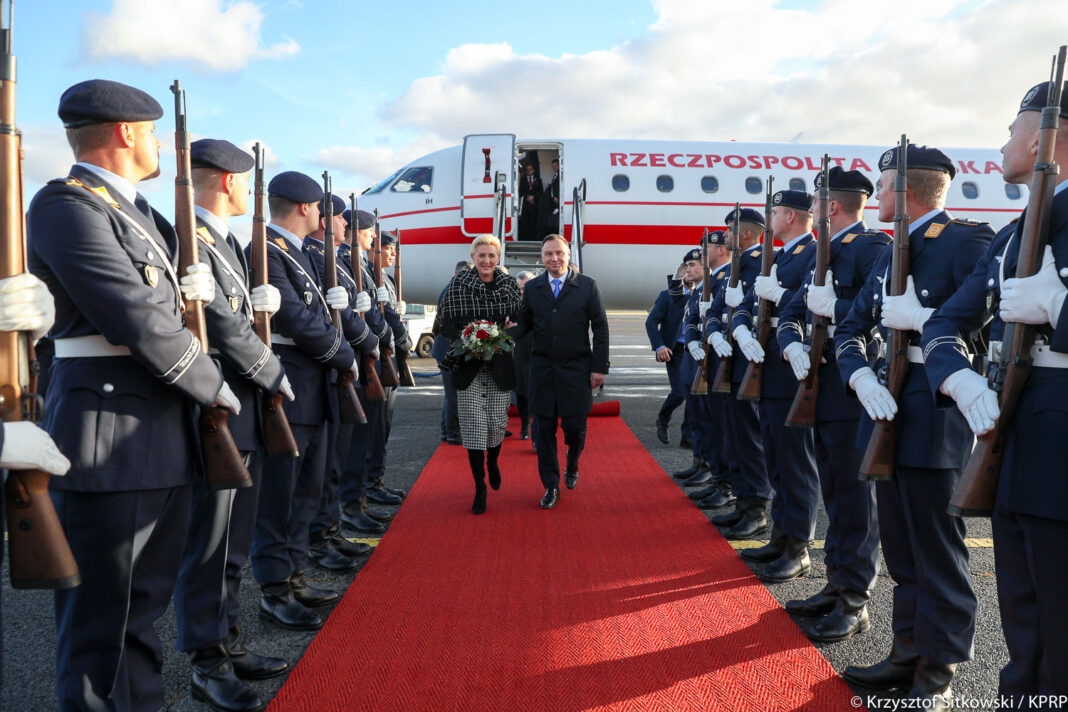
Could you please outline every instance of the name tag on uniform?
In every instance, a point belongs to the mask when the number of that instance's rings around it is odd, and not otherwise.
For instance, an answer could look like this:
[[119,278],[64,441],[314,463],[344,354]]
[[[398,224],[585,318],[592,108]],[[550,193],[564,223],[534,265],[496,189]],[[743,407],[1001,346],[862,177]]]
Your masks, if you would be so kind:
[[144,278],[146,283],[152,288],[156,288],[159,282],[159,269],[153,265],[144,265]]
[[945,224],[934,223],[925,231],[924,236],[926,238],[937,238],[941,233],[944,230]]

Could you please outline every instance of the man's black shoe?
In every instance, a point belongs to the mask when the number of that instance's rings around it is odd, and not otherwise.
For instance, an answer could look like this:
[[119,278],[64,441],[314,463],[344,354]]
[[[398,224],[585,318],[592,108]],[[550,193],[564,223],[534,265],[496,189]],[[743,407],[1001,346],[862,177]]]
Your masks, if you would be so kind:
[[691,437],[684,435],[680,437],[679,447],[686,449],[692,449],[693,448]]
[[329,539],[324,542],[318,542],[309,546],[309,557],[320,567],[330,571],[341,572],[354,570],[357,566],[356,560],[342,554],[332,547]]
[[837,592],[829,582],[820,591],[806,599],[790,600],[784,606],[787,611],[795,614],[809,616],[823,616],[828,614],[834,609],[838,599]]
[[697,507],[701,509],[716,509],[728,506],[732,504],[736,503],[737,499],[730,490],[716,491],[718,492],[697,502]]
[[373,507],[365,505],[364,510],[365,514],[371,518],[381,523],[387,522],[394,518],[396,512],[379,507]]
[[656,422],[656,436],[659,441],[665,445],[669,443],[668,424],[662,421],[658,420]]
[[693,462],[688,468],[672,473],[672,477],[676,479],[686,479],[692,476],[701,470],[708,468],[707,464],[700,458],[694,457]]
[[353,529],[359,532],[369,534],[381,534],[385,532],[385,528],[381,523],[367,515],[356,503],[342,508],[342,513],[341,518],[343,523]]
[[224,644],[232,666],[238,678],[249,680],[259,680],[272,678],[285,673],[290,669],[290,664],[283,659],[250,652],[244,645],[241,639],[241,631],[239,627],[235,627],[230,630],[229,635]]
[[748,509],[745,513],[740,521],[724,532],[724,536],[729,539],[746,539],[754,536],[767,530],[768,524],[766,516],[763,507],[756,509]]
[[565,472],[565,484],[568,489],[574,489],[577,484],[579,474],[577,469],[573,471],[569,470]]
[[191,655],[192,674],[191,679],[191,695],[193,699],[206,703],[217,709],[226,712],[254,712],[262,709],[263,703],[259,696],[237,677],[223,645],[216,645],[196,650]]
[[340,525],[336,525],[326,532],[333,548],[344,556],[351,558],[356,558],[368,554],[371,550],[370,546],[361,542],[354,542],[350,541],[342,535]]
[[384,477],[381,477],[372,483],[371,484],[371,489],[378,489],[383,490],[400,498],[405,499],[408,493],[402,488],[396,488],[387,486],[384,481]]
[[745,549],[739,552],[740,556],[744,559],[752,562],[763,563],[772,562],[782,556],[785,550],[785,542],[781,539],[777,540],[773,537],[769,543],[760,547],[749,549]]
[[303,606],[310,608],[315,608],[330,605],[340,600],[341,594],[336,591],[317,588],[309,585],[305,582],[303,572],[296,572],[289,578],[294,599]]
[[719,493],[721,485],[714,481],[712,483],[700,489],[688,493],[688,497],[694,501],[698,501]]
[[540,502],[541,509],[549,509],[554,508],[557,504],[559,500],[559,488],[548,488]]
[[721,527],[732,527],[743,519],[743,510],[736,506],[735,509],[720,515],[715,516],[711,518],[711,522],[715,525]]
[[286,629],[302,631],[312,631],[319,630],[323,624],[323,619],[296,600],[290,590],[290,585],[288,581],[262,585],[262,594],[260,608],[260,616]]
[[805,634],[812,640],[818,642],[836,642],[844,640],[858,633],[863,633],[870,629],[870,621],[866,604],[867,597],[850,591],[844,591],[839,593],[839,598],[833,610],[810,628]]
[[842,672],[842,677],[849,682],[871,689],[911,688],[916,677],[916,671],[920,661],[920,657],[910,639],[897,635],[887,658],[870,666],[849,666]]
[[686,487],[705,485],[711,483],[713,480],[713,476],[710,470],[703,468],[690,477],[682,481],[682,485]]
[[790,551],[785,553],[763,570],[757,573],[757,578],[766,583],[781,583],[791,581],[806,575],[810,568],[811,563],[807,547],[797,555],[792,555]]
[[380,487],[374,487],[367,490],[367,498],[369,502],[387,505],[398,505],[403,502],[403,498]]
[[951,683],[957,667],[957,663],[945,664],[937,664],[921,659],[915,671],[915,676],[913,684],[907,696],[908,700],[917,700],[919,709],[929,709],[941,711],[951,709],[953,693],[951,687]]

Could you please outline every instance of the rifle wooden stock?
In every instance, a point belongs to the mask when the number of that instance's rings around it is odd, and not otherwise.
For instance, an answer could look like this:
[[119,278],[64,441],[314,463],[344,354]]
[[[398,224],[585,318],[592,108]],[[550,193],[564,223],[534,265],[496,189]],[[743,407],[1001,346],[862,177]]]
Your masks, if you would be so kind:
[[[999,406],[1000,414],[992,430],[979,438],[950,501],[948,512],[954,515],[990,515],[993,511],[1009,428],[1021,395],[1027,383],[1032,364],[1031,351],[1035,341],[1035,326],[1019,323],[1005,323],[1003,346],[994,385],[1000,385]],[[1047,105],[1042,112],[1036,159],[1020,243],[1018,261],[1014,278],[1032,277],[1039,269],[1050,234],[1050,216],[1059,168],[1054,161],[1067,47],[1061,46],[1054,60]]]
[[[251,487],[253,482],[227,426],[228,413],[222,408],[214,405],[203,409],[198,420],[205,479],[210,489],[215,490]],[[186,123],[184,95],[179,81],[175,80],[171,87],[175,97],[176,130],[175,135],[177,170],[175,181],[175,225],[179,249],[179,273],[184,276],[189,266],[199,263],[190,162],[190,146]],[[183,299],[185,325],[198,339],[204,354],[208,349],[208,339],[202,301]]]
[[[899,146],[897,173],[895,177],[895,225],[889,295],[900,296],[904,293],[910,270],[910,219],[907,213],[907,136],[902,134]],[[893,478],[896,468],[897,418],[889,420],[876,420],[859,469],[861,477],[868,480],[888,480]],[[888,329],[886,373],[882,380],[895,401],[899,402],[908,366],[907,356],[909,331]]]
[[[398,301],[403,301],[401,261],[401,229],[395,231],[396,239],[395,248],[394,281]],[[411,387],[415,385],[414,377],[408,362],[408,353],[399,351],[396,355],[400,386]],[[408,334],[409,340],[412,334]],[[404,314],[399,315],[402,319]]]
[[[380,380],[383,387],[395,387],[399,385],[400,379],[398,371],[394,361],[394,350],[387,345],[380,345],[381,367],[381,376]],[[373,263],[373,272],[376,290],[381,288],[384,284],[383,280],[381,246],[381,232],[376,208],[375,215],[375,239]],[[385,313],[384,303],[378,302],[379,313]]]
[[[254,185],[255,195],[251,245],[253,286],[257,287],[268,283],[266,218],[265,213],[265,187],[262,148],[258,142],[254,147],[255,164]],[[266,456],[299,457],[299,449],[283,408],[283,395],[279,393],[271,394],[263,392],[262,399],[263,436]],[[267,312],[253,311],[254,330],[262,342],[269,348],[271,344],[270,316]]]
[[[708,346],[705,342],[705,335],[704,318],[699,317],[699,326],[698,331],[700,335],[702,348],[706,350],[706,357],[698,361],[696,372],[691,387],[691,393],[695,395],[707,395],[709,391],[708,369],[710,361],[707,352]],[[709,302],[711,288],[710,271],[708,267],[708,238],[709,232],[706,227],[702,239],[702,272],[703,276],[701,301]]]
[[[740,280],[740,258],[741,254],[740,239],[740,204],[736,202],[731,232],[731,272],[727,287],[735,288]],[[721,357],[718,370],[711,386],[712,392],[729,394],[731,390],[731,379],[733,368],[733,355]],[[729,307],[726,323],[727,330],[725,337],[729,344],[731,340],[731,325],[734,314],[734,307]]]
[[[324,171],[323,175],[324,185],[324,204],[325,208],[324,221],[324,269],[323,280],[326,291],[335,288],[338,283],[337,275],[336,248],[334,244],[333,221],[333,199],[331,182],[328,172]],[[354,375],[351,370],[336,370],[339,411],[340,421],[345,424],[367,424],[367,417],[360,403],[354,384]],[[342,330],[340,310],[330,308],[331,319],[334,326],[341,334]]]
[[[774,233],[772,225],[773,176],[769,175],[766,194],[765,217],[765,230],[762,242],[761,276],[768,277],[774,264]],[[760,399],[762,391],[763,362],[758,363],[750,361],[744,373],[737,395],[738,400],[756,401]],[[756,339],[763,349],[767,352],[767,344],[771,331],[771,312],[775,305],[768,300],[759,298],[756,328]]]
[[[785,422],[789,427],[814,427],[819,389],[819,370],[827,340],[830,318],[813,314],[812,328],[810,342],[810,363],[809,372],[805,379],[800,383]],[[829,157],[825,154],[822,163],[819,197],[819,218],[817,230],[817,249],[812,283],[816,286],[824,286],[830,258],[829,191]]]
[[[370,354],[361,356],[361,376],[363,380],[363,389],[364,399],[368,402],[379,402],[385,400],[385,391],[377,373],[376,367],[377,360]],[[359,243],[357,205],[355,194],[350,194],[352,237],[352,247],[350,258],[357,292],[364,292],[361,250]]]
[[[49,473],[38,470],[10,470],[4,487],[11,583],[15,589],[69,589],[81,584],[78,568],[48,492]],[[2,52],[0,56],[0,279],[25,272],[25,230],[22,195],[21,142],[15,123],[15,57],[12,52],[11,5],[5,24],[0,13],[0,41]],[[37,400],[29,376],[32,370],[32,351],[29,336],[15,332],[0,332],[0,416],[4,422],[19,422],[30,412],[29,404]]]

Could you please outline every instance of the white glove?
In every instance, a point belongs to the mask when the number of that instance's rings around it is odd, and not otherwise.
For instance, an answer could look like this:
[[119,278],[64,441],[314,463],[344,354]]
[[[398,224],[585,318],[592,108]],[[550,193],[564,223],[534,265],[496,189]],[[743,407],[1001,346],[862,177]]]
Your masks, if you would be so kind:
[[827,269],[824,287],[819,287],[812,283],[807,286],[807,308],[815,314],[833,319],[835,315],[835,307],[837,300],[834,288],[833,274],[831,269]]
[[198,262],[187,267],[187,275],[180,278],[179,283],[183,298],[187,301],[199,301],[209,305],[215,298],[215,280],[209,265]]
[[70,461],[65,457],[47,432],[30,421],[3,423],[4,433],[3,447],[0,451],[0,468],[9,468],[15,470],[39,469],[54,475],[65,475],[71,467]]
[[283,378],[279,386],[278,392],[280,393],[291,402],[295,400],[295,395],[293,391],[289,379],[284,373]]
[[739,325],[732,332],[736,343],[747,360],[756,363],[763,363],[765,356],[765,352],[758,340],[753,337],[749,329],[743,325]]
[[783,295],[787,290],[778,283],[777,276],[777,265],[773,264],[768,276],[759,276],[755,279],[754,286],[755,293],[758,298],[770,301],[776,304],[780,301]]
[[881,384],[873,370],[869,367],[864,367],[855,371],[849,380],[849,384],[855,391],[862,405],[873,420],[879,420],[888,421],[892,420],[897,411],[897,405],[887,388]]
[[718,355],[722,358],[726,358],[731,356],[733,352],[732,346],[726,339],[720,331],[714,331],[709,334],[708,341]]
[[252,289],[250,293],[252,310],[259,312],[266,312],[269,316],[274,314],[279,310],[281,302],[280,293],[275,287],[269,284],[263,284]]
[[702,321],[704,320],[707,313],[712,302],[708,301],[699,300],[698,304],[699,306],[699,315]]
[[993,429],[1000,414],[997,394],[989,388],[986,378],[966,368],[955,372],[946,378],[940,387],[942,392],[954,399],[959,409],[964,415],[975,436],[982,435]]
[[811,358],[809,352],[801,342],[792,342],[786,346],[783,352],[783,357],[789,362],[798,381],[804,380],[807,376],[809,372],[811,364]]
[[0,280],[0,331],[30,331],[34,342],[40,339],[53,325],[55,317],[55,308],[52,296],[43,282],[30,273],[24,273]]
[[354,310],[360,313],[365,313],[370,310],[372,305],[370,297],[366,293],[361,291],[356,297]]
[[744,290],[740,283],[732,287],[728,284],[725,290],[725,302],[729,307],[734,308],[741,304],[744,298]]
[[384,285],[377,288],[377,301],[380,303],[390,303],[389,289]]
[[687,343],[687,349],[695,361],[700,361],[705,358],[706,354],[699,341],[692,341]]
[[402,300],[398,300],[393,306],[395,312],[399,315],[403,316],[406,312],[406,302]]
[[214,405],[225,408],[229,410],[236,415],[240,413],[241,409],[240,401],[226,382],[224,381],[215,399]]
[[1060,280],[1051,248],[1048,244],[1044,252],[1041,268],[1034,276],[1020,279],[1014,278],[1005,280],[1001,288],[1000,305],[1000,315],[1003,321],[1032,324],[1040,324],[1049,323],[1056,326],[1065,299],[1068,295],[1068,290]]
[[349,306],[349,293],[344,287],[336,286],[328,289],[325,295],[325,300],[330,308],[336,310],[342,310]]
[[[357,361],[355,358],[349,368],[349,370],[352,374],[354,378],[358,380],[359,376]],[[377,349],[374,357],[377,359]]]
[[885,296],[881,312],[881,322],[884,327],[891,329],[922,332],[924,325],[936,309],[921,306],[916,294],[912,276],[909,274],[904,292],[901,296]]

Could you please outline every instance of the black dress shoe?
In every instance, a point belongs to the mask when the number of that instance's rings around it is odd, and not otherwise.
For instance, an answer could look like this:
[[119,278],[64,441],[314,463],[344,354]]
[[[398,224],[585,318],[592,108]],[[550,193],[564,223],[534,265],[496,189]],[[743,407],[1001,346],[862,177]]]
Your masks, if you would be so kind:
[[747,510],[741,520],[724,532],[725,538],[734,540],[750,538],[767,530],[768,524],[764,510],[762,508],[758,510]]
[[340,525],[336,525],[327,532],[332,546],[336,551],[349,558],[356,558],[370,553],[371,549],[369,545],[362,542],[354,542],[350,541],[342,535]]
[[728,506],[736,502],[736,499],[730,491],[720,491],[710,496],[700,500],[695,505],[701,509],[717,509]]
[[376,504],[393,505],[398,505],[404,502],[402,498],[388,491],[382,487],[374,487],[367,490],[366,496],[368,501]]
[[714,525],[722,527],[732,527],[742,520],[744,511],[736,506],[736,508],[726,513],[712,517],[711,521]]
[[302,631],[312,631],[319,630],[323,624],[323,619],[296,600],[290,590],[289,581],[267,584],[261,586],[263,593],[260,606],[260,615],[267,620],[286,629]]
[[907,696],[908,699],[919,701],[918,709],[947,710],[951,709],[952,699],[951,683],[957,667],[957,663],[945,664],[937,664],[921,659],[915,671],[914,682]]
[[396,513],[397,512],[379,507],[373,507],[368,505],[364,507],[364,513],[371,518],[381,523],[387,522],[393,519]]
[[263,708],[263,703],[259,696],[237,677],[231,664],[225,648],[221,643],[210,647],[198,649],[191,654],[192,675],[191,680],[191,695],[193,699],[206,703],[217,709],[226,712],[254,712]]
[[721,485],[714,481],[712,483],[700,489],[688,493],[687,496],[694,501],[698,501],[716,494],[720,492]]
[[866,604],[867,597],[853,592],[844,591],[839,593],[839,599],[831,613],[822,618],[807,631],[806,635],[812,640],[818,642],[838,642],[849,638],[856,634],[865,632],[870,629],[870,621]]
[[656,422],[656,436],[659,441],[665,445],[669,443],[668,424],[662,421],[658,420]]
[[380,477],[379,479],[372,483],[372,488],[380,489],[385,491],[398,497],[402,500],[407,496],[407,492],[402,488],[396,488],[387,486],[384,481],[384,478]]
[[791,581],[806,575],[810,568],[811,563],[807,547],[795,556],[790,552],[784,552],[782,556],[773,562],[766,568],[757,573],[757,578],[766,583],[781,583]]
[[686,487],[706,485],[713,481],[713,476],[710,470],[703,468],[690,477],[683,480],[681,484]]
[[335,550],[328,539],[309,546],[309,557],[320,567],[327,570],[337,572],[351,571],[357,567],[358,563],[355,559],[346,556]]
[[341,595],[339,592],[310,586],[305,582],[303,572],[296,572],[290,578],[291,587],[295,600],[302,605],[309,608],[315,608],[330,605],[340,600]]
[[788,600],[784,607],[787,611],[795,614],[809,616],[823,616],[828,614],[835,608],[838,598],[836,589],[829,582],[820,591],[806,599]]
[[745,549],[739,552],[741,557],[746,560],[759,563],[767,563],[772,562],[782,556],[785,550],[785,537],[776,538],[774,534],[768,544],[760,547],[749,549]]
[[244,645],[241,639],[241,631],[239,627],[234,627],[230,631],[224,644],[235,674],[241,679],[252,680],[270,679],[285,673],[290,669],[290,664],[283,659],[250,652]]
[[900,688],[910,688],[913,684],[920,659],[911,640],[899,635],[894,637],[894,642],[891,651],[886,659],[869,666],[848,666],[841,675],[848,682],[868,688],[880,690]]
[[509,430],[505,430],[505,437],[510,437],[514,435],[514,433],[513,432]]
[[350,505],[343,508],[341,518],[343,523],[347,526],[359,532],[369,534],[381,534],[385,532],[385,527],[378,521],[370,517],[357,505]]
[[676,479],[686,479],[692,476],[702,469],[708,469],[708,466],[702,459],[695,457],[690,467],[672,473],[672,477]]
[[521,429],[520,438],[522,440],[526,440],[530,439],[530,432],[528,427],[524,427]]
[[565,484],[568,489],[574,489],[577,484],[579,474],[577,469],[573,471],[569,470],[565,472]]
[[541,509],[549,509],[554,508],[557,504],[559,500],[559,488],[548,488],[540,502]]

